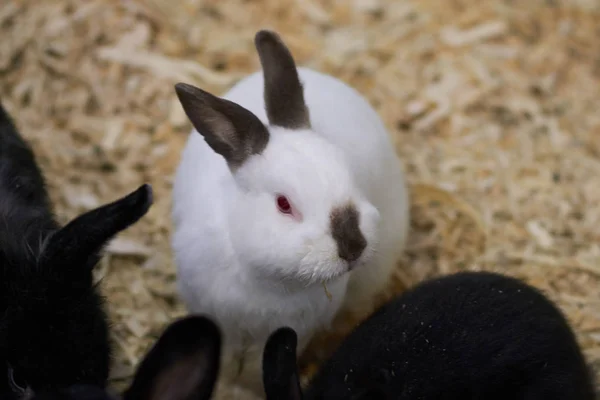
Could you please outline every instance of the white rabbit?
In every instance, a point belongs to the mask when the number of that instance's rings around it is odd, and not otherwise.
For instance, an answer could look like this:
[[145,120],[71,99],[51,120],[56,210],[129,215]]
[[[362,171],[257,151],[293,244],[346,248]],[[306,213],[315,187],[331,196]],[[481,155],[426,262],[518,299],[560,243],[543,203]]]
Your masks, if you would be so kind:
[[289,326],[298,333],[298,352],[302,351],[316,330],[327,328],[340,308],[356,310],[369,308],[371,300],[387,282],[404,245],[409,220],[407,191],[401,166],[382,121],[365,99],[356,91],[337,79],[305,68],[297,68],[292,55],[276,33],[262,30],[256,34],[255,43],[263,70],[242,79],[222,99],[188,84],[176,84],[176,93],[193,127],[174,180],[172,214],[174,225],[172,244],[178,271],[178,290],[188,309],[214,318],[224,332],[224,357],[246,354],[243,372],[233,370],[239,366],[227,357],[223,362],[223,375],[239,374],[235,379],[262,393],[261,360],[264,345],[270,334],[281,326]]

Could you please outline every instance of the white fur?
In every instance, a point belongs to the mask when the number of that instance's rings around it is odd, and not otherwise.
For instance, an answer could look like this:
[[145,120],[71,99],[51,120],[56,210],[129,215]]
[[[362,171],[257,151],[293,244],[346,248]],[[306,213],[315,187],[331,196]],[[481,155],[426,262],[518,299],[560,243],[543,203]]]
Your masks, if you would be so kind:
[[[217,320],[225,335],[225,353],[231,356],[250,343],[254,355],[251,369],[256,384],[260,386],[260,355],[268,335],[281,326],[291,326],[299,335],[299,353],[315,331],[327,327],[342,306],[355,310],[362,309],[387,281],[398,256],[403,249],[408,225],[408,198],[401,166],[381,119],[366,101],[353,89],[336,79],[305,68],[298,68],[310,114],[312,130],[294,131],[269,126],[270,138],[266,149],[259,155],[253,156],[232,175],[224,159],[210,148],[199,133],[192,131],[177,170],[173,190],[173,219],[175,228],[172,241],[178,272],[178,289],[190,312],[206,314]],[[349,275],[347,263],[339,258],[330,230],[330,214],[332,209],[349,201],[356,205],[360,216],[360,228],[367,241],[367,247]],[[248,109],[267,125],[267,120],[263,98],[263,78],[261,70],[242,80],[223,97]],[[277,211],[275,199],[276,193],[283,193],[302,214],[302,220],[298,221]],[[326,283],[333,300],[327,299],[322,282]],[[225,361],[224,370],[234,368]]]

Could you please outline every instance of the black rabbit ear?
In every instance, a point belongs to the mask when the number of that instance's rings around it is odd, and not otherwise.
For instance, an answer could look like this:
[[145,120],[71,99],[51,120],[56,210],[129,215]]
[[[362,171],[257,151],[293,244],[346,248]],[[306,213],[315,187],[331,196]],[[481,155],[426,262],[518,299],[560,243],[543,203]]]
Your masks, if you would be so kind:
[[255,44],[263,70],[264,84],[264,98],[267,114],[270,124],[291,129],[310,128],[309,112],[304,99],[304,93],[293,56],[278,34],[272,31],[262,30],[255,34]]
[[243,164],[251,155],[259,154],[266,148],[269,138],[269,132],[262,122],[253,113],[241,106],[228,100],[217,97],[195,86],[179,82],[175,87],[176,94],[186,114],[195,128],[204,138],[207,144],[218,154],[224,157],[230,168],[234,170]]
[[133,224],[146,214],[153,202],[152,187],[146,183],[130,194],[118,200],[85,213],[74,219],[50,237],[49,241],[45,246],[42,256],[46,259],[56,261],[66,265],[77,265],[83,263],[93,267],[96,263],[104,246],[117,234]]
[[297,346],[297,335],[294,330],[288,327],[282,327],[272,333],[266,343],[263,355],[263,382],[266,395],[266,400],[299,400],[303,398],[299,379],[296,356]]
[[171,324],[164,332],[139,365],[131,386],[124,394],[124,400],[199,400],[210,399],[217,379],[220,365],[221,343],[221,335],[219,327],[209,319],[201,316],[189,316]]

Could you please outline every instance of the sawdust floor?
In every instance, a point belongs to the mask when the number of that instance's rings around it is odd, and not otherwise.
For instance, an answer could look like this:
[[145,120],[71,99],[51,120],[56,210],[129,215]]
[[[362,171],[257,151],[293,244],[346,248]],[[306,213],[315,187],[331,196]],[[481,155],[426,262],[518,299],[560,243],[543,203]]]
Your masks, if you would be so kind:
[[448,0],[441,6],[439,0],[354,0],[350,1],[282,0],[142,1],[76,0],[4,1],[0,7],[0,93],[4,105],[14,116],[24,135],[32,142],[47,175],[59,217],[64,221],[87,209],[122,195],[146,181],[154,186],[156,202],[147,216],[113,242],[97,272],[109,301],[117,353],[113,374],[114,387],[123,388],[140,358],[168,322],[185,313],[174,292],[174,268],[169,247],[171,179],[190,127],[172,91],[174,82],[185,81],[220,95],[238,79],[260,67],[251,41],[258,28],[276,29],[290,46],[298,63],[331,73],[356,87],[376,106],[394,138],[410,182],[412,194],[412,230],[406,255],[399,265],[395,287],[398,291],[427,277],[467,269],[494,270],[521,277],[546,291],[568,315],[591,363],[600,369],[600,114],[598,110],[600,87],[600,7],[595,0],[560,1]]

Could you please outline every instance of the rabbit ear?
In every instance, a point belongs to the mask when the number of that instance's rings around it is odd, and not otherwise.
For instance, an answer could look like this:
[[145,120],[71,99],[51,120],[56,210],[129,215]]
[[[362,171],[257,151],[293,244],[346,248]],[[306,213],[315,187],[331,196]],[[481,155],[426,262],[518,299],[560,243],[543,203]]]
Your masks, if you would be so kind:
[[303,89],[293,57],[289,50],[277,33],[266,30],[261,30],[255,36],[255,46],[258,52],[264,75],[264,98],[267,114],[270,124],[291,129],[310,128],[309,112],[305,103]]
[[199,316],[189,316],[171,324],[164,332],[140,364],[130,387],[124,394],[124,400],[197,400],[210,399],[219,372],[221,348],[221,334],[217,325],[207,318]]
[[117,234],[136,222],[146,214],[153,202],[152,186],[144,184],[135,191],[120,199],[85,213],[74,219],[50,237],[49,242],[45,245],[41,260],[55,260],[64,265],[85,263],[91,268],[97,263],[102,248]]
[[266,343],[263,355],[263,378],[264,388],[266,395],[266,400],[302,400],[302,393],[297,368],[296,354],[297,342],[297,333],[292,329],[287,327],[283,327],[272,333]]
[[183,109],[195,128],[204,138],[207,144],[217,153],[223,156],[231,169],[235,169],[242,165],[248,157],[254,154],[259,154],[265,149],[269,139],[269,132],[262,122],[252,112],[233,102],[215,96],[197,87],[183,83],[175,84],[175,90]]

